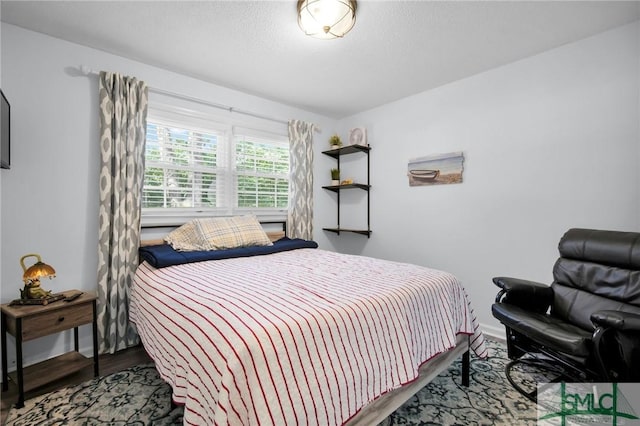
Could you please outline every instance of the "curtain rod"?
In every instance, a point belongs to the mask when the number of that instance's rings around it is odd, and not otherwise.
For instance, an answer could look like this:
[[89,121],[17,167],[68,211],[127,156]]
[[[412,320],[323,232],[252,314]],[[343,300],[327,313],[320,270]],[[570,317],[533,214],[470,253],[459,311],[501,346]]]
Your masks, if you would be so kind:
[[[154,93],[169,96],[180,99],[220,109],[225,110],[231,113],[236,113],[283,124],[288,126],[288,121],[277,119],[253,112],[240,109],[225,105],[212,102],[202,99],[165,90],[156,88],[149,86],[149,90]],[[99,75],[98,71],[93,70],[85,65],[81,65],[78,69],[82,75],[88,76],[91,75]]]

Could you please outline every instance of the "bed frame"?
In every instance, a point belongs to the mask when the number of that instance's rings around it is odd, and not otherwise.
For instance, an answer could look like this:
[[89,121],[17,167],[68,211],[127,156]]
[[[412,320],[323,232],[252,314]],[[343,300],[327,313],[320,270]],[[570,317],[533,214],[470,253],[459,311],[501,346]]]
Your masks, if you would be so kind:
[[469,386],[470,368],[469,345],[470,336],[460,333],[457,337],[456,346],[448,351],[439,354],[423,364],[419,369],[419,376],[413,381],[401,387],[385,393],[372,402],[361,409],[357,414],[343,425],[347,426],[365,426],[376,425],[383,421],[426,385],[452,365],[458,357],[462,355],[462,386]]
[[[460,333],[457,337],[456,346],[445,352],[438,354],[420,366],[417,378],[399,388],[390,391],[380,396],[366,406],[344,423],[344,426],[369,426],[379,424],[411,398],[415,394],[440,374],[450,367],[458,357],[462,357],[462,364],[461,381],[463,386],[469,386],[470,374],[470,336]],[[265,231],[271,240],[275,241],[286,235],[286,221],[260,221],[265,227]],[[141,239],[141,246],[165,244],[163,238]],[[143,229],[152,229],[158,232],[161,228],[165,231],[173,229],[177,226],[166,226],[148,226]],[[282,230],[269,229],[281,224]]]
[[[165,244],[163,237],[165,235],[182,224],[182,223],[172,225],[152,225],[142,226],[142,233],[145,238],[140,241],[140,247]],[[264,228],[267,235],[271,241],[275,241],[287,235],[286,234],[286,221],[260,221]]]

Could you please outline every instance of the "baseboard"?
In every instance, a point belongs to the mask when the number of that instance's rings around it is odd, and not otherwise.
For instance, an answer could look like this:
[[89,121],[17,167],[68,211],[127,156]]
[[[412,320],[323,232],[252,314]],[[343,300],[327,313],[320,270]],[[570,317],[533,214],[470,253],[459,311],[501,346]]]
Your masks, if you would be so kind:
[[505,331],[503,327],[497,327],[490,325],[480,323],[480,328],[484,335],[489,338],[500,341],[504,342],[506,339]]

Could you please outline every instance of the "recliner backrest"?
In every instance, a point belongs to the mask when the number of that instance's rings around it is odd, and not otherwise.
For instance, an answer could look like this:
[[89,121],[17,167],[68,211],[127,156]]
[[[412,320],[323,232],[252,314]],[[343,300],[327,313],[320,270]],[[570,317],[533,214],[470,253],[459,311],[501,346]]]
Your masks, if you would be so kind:
[[567,231],[560,241],[559,246],[560,257],[556,262],[553,269],[553,278],[554,299],[551,309],[551,314],[586,330],[594,330],[590,317],[592,313],[601,310],[620,310],[640,314],[640,233],[583,229],[574,228]]

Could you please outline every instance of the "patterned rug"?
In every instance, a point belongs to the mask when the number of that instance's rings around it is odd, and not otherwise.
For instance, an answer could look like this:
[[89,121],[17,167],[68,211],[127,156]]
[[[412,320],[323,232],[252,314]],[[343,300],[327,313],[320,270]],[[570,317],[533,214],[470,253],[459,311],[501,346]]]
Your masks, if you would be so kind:
[[[153,364],[145,364],[44,395],[26,401],[23,409],[12,408],[5,424],[9,426],[54,425],[143,425],[166,426],[182,424],[182,408],[171,408],[171,389],[159,376]],[[488,340],[489,357],[483,360],[471,355],[471,379],[469,388],[460,385],[461,361],[456,361],[452,366],[419,392],[379,426],[408,425],[534,425],[536,421],[536,406],[513,389],[504,375],[504,368],[507,361],[505,344]],[[535,387],[535,383],[528,373],[522,372],[522,378],[531,386]]]

